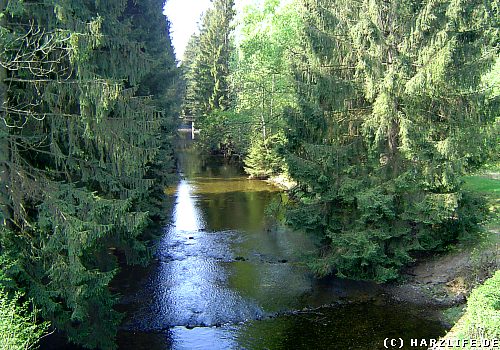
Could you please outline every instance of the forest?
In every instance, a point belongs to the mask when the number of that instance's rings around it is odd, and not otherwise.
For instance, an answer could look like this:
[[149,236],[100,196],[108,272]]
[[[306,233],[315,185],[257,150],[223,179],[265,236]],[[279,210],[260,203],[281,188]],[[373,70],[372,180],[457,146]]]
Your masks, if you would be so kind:
[[241,165],[250,178],[287,184],[287,202],[273,208],[286,226],[320,237],[316,256],[306,264],[317,277],[330,276],[383,283],[399,279],[402,269],[422,254],[446,250],[455,243],[476,239],[493,210],[485,198],[464,186],[465,177],[487,167],[498,169],[500,150],[500,5],[499,1],[420,0],[387,1],[383,0],[264,0],[236,13],[235,0],[214,0],[199,22],[199,31],[191,36],[183,58],[175,57],[168,18],[163,14],[164,0],[83,0],[0,0],[0,297],[0,348],[31,349],[52,329],[64,335],[71,343],[91,349],[116,349],[116,335],[124,315],[114,308],[120,297],[110,284],[125,265],[146,265],[154,258],[159,226],[170,218],[165,188],[178,180],[174,145],[179,119],[192,117],[199,132],[198,152],[219,156]]
[[412,260],[411,252],[434,250],[475,231],[484,218],[484,203],[461,188],[462,177],[489,162],[498,162],[498,79],[500,75],[498,3],[439,1],[366,2],[316,1],[286,2],[268,0],[262,7],[248,8],[236,44],[226,39],[233,28],[228,24],[234,15],[232,1],[217,1],[214,9],[204,16],[199,35],[192,36],[183,65],[187,83],[184,113],[197,116],[201,131],[201,144],[205,150],[243,159],[248,175],[259,178],[285,175],[298,183],[289,193],[292,200],[287,210],[286,221],[293,226],[324,235],[325,250],[312,267],[320,276],[332,273],[351,278],[375,279],[381,282],[396,278],[401,267]]

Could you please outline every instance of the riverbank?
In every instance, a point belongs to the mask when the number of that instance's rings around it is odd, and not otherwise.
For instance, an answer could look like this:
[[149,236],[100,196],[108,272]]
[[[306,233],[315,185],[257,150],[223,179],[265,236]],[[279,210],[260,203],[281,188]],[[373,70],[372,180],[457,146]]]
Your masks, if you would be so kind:
[[289,190],[296,186],[298,182],[296,182],[288,176],[284,174],[280,174],[280,175],[268,177],[265,181],[270,184],[284,190]]
[[[422,257],[403,271],[402,282],[383,285],[383,290],[397,302],[406,302],[424,306],[429,306],[441,308],[453,308],[442,318],[448,323],[455,323],[460,315],[469,295],[472,290],[494,274],[500,267],[500,225],[498,217],[498,212],[500,199],[499,172],[491,172],[474,176],[470,176],[465,179],[465,186],[468,190],[478,193],[487,199],[491,217],[484,225],[485,231],[471,242],[465,242],[454,247],[449,251]],[[269,177],[265,181],[284,190],[288,190],[295,186],[295,182],[285,175]]]
[[[443,340],[447,346],[446,349],[472,349],[476,348],[487,349],[498,349],[500,342],[500,312],[498,303],[500,299],[500,269],[494,275],[477,288],[473,290],[468,301],[466,312],[446,335]],[[434,347],[429,350],[437,350],[439,347]],[[462,344],[457,342],[463,340]],[[475,347],[473,341],[477,342]]]
[[403,282],[399,284],[390,284],[385,287],[386,291],[397,301],[409,302],[418,304],[443,307],[455,307],[464,304],[473,288],[481,284],[500,268],[500,235],[498,231],[489,231],[481,241],[472,248],[463,246],[452,252],[425,258],[405,270],[403,274]]
[[490,219],[484,223],[484,231],[476,241],[462,243],[449,252],[424,258],[420,260],[405,270],[403,276],[403,283],[385,286],[388,294],[392,295],[395,300],[445,308],[442,319],[451,326],[457,322],[464,313],[466,304],[472,291],[493,275],[500,269],[500,221],[499,217],[500,199],[500,184],[498,172],[491,172],[474,176],[470,176],[465,179],[465,188],[484,196],[487,200],[490,213]]

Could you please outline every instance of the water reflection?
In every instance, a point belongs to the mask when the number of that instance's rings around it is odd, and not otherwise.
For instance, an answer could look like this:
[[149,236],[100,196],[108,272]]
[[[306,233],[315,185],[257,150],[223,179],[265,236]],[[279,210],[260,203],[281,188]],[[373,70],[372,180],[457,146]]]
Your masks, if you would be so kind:
[[176,195],[176,201],[174,211],[174,220],[175,230],[188,232],[192,231],[196,231],[202,228],[203,224],[203,218],[195,204],[195,199],[192,193],[192,186],[185,180],[181,180],[177,188]]
[[410,339],[436,338],[445,334],[442,326],[437,322],[426,319],[421,313],[426,311],[414,309],[406,305],[371,302],[341,303],[327,307],[306,311],[297,311],[291,314],[219,327],[199,327],[191,329],[184,327],[173,327],[160,333],[122,333],[120,337],[120,349],[140,349],[157,350],[164,349],[187,350],[216,350],[239,349],[259,350],[266,349],[294,349],[301,350],[320,349],[379,350],[384,349],[384,339],[403,337],[405,345],[402,349],[426,349],[426,347],[410,347]]
[[[312,349],[378,349],[379,339],[395,332],[399,334],[432,337],[440,335],[444,329],[439,323],[427,320],[414,312],[410,307],[388,304],[375,284],[332,279],[321,281],[316,280],[301,263],[303,256],[314,250],[314,243],[310,237],[269,223],[264,214],[266,206],[277,193],[275,188],[265,183],[246,179],[239,168],[213,158],[209,159],[200,157],[185,143],[178,154],[182,178],[176,188],[169,191],[176,199],[172,224],[166,228],[159,246],[156,264],[145,270],[134,287],[127,288],[122,307],[129,311],[119,338],[120,349]],[[303,307],[314,308],[326,304],[334,305],[328,308],[306,311]],[[372,339],[375,343],[366,342],[362,339]]]

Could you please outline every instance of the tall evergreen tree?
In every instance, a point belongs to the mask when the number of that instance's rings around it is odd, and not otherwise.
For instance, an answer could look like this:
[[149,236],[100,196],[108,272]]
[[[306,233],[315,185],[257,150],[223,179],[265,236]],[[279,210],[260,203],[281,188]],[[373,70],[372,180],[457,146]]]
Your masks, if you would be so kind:
[[[116,298],[109,292],[108,285],[117,270],[116,249],[122,251],[130,262],[141,262],[148,248],[142,234],[150,219],[141,202],[148,198],[155,184],[151,168],[158,167],[158,160],[165,145],[162,134],[167,125],[163,111],[172,112],[172,97],[165,92],[173,86],[175,63],[163,16],[154,14],[161,13],[163,4],[161,0],[88,2],[89,1],[11,1],[1,3],[0,56],[2,96],[0,146],[2,224],[0,239],[0,253],[15,263],[8,272],[41,309],[44,317],[51,320],[55,327],[66,332],[70,340],[91,348],[114,349],[114,336],[121,317],[112,308]],[[164,70],[157,80],[151,79],[158,69]]]
[[[203,17],[198,40],[193,39],[192,44],[196,43],[200,46],[196,49],[196,54],[189,68],[187,87],[187,95],[189,98],[189,109],[197,116],[209,115],[212,111],[217,110],[223,111],[228,109],[231,105],[228,86],[228,79],[232,45],[231,34],[233,30],[232,20],[235,14],[234,5],[234,0],[214,0],[213,4],[213,8],[209,9]],[[188,54],[192,51],[188,50]]]
[[149,71],[139,83],[136,95],[151,98],[155,107],[163,113],[160,119],[160,141],[158,153],[154,161],[148,164],[149,170],[146,176],[155,181],[147,196],[141,200],[143,210],[149,212],[153,219],[164,219],[167,213],[164,188],[175,180],[175,167],[173,156],[172,140],[176,129],[176,118],[180,113],[182,96],[181,71],[178,67],[170,35],[170,23],[158,9],[163,6],[163,0],[149,0],[139,2],[129,1],[124,15],[130,19],[132,26],[132,39],[142,44],[141,50],[149,56],[151,60]]
[[435,249],[474,229],[481,216],[478,203],[460,188],[461,176],[471,167],[477,165],[485,146],[483,132],[493,119],[486,95],[480,84],[482,75],[487,72],[498,52],[499,7],[492,3],[477,1],[427,0],[422,2],[369,0],[358,2],[339,0],[302,0],[305,20],[304,54],[296,59],[296,73],[301,102],[300,112],[290,112],[290,147],[289,166],[291,174],[301,185],[294,195],[301,204],[290,211],[289,220],[295,224],[324,233],[328,248],[314,266],[318,273],[326,274],[334,270],[341,276],[385,280],[396,277],[398,270],[411,259],[410,251]]
[[197,100],[198,95],[196,89],[198,84],[196,80],[197,72],[195,69],[195,64],[196,60],[199,55],[199,35],[193,34],[188,41],[181,64],[181,68],[184,86],[184,91],[182,107],[182,111],[184,115],[191,116],[197,115],[199,112],[197,109],[198,105]]

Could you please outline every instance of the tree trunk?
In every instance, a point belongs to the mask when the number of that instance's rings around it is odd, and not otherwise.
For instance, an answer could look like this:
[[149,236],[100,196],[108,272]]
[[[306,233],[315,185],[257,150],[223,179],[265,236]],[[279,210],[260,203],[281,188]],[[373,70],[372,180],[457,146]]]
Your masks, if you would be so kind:
[[266,126],[264,114],[265,112],[265,90],[263,86],[262,88],[261,94],[262,96],[262,101],[261,118],[262,134],[263,138],[263,142],[265,142],[267,137],[266,132]]

